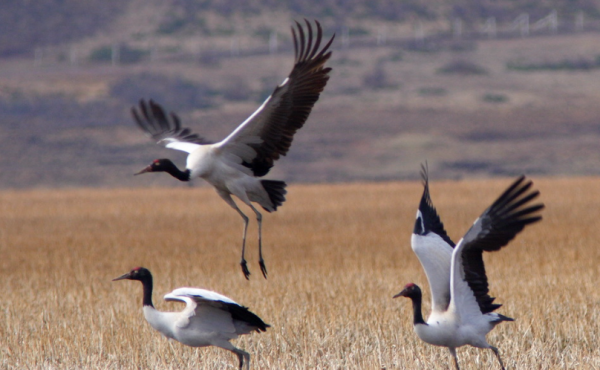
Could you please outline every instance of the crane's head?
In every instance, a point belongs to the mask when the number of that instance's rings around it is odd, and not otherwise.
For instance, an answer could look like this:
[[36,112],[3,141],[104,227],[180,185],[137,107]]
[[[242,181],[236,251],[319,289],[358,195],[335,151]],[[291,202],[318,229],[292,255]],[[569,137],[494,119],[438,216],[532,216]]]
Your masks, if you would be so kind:
[[168,172],[175,166],[171,160],[167,159],[155,159],[152,163],[139,172],[135,173],[135,175],[138,175],[149,172]]
[[422,293],[420,287],[413,283],[408,283],[400,293],[396,294],[393,298],[401,297],[405,297],[413,299],[419,297],[421,297]]
[[191,172],[188,168],[184,171],[179,170],[176,166],[171,160],[167,159],[156,159],[148,166],[139,172],[134,175],[138,175],[149,172],[166,172],[181,181],[190,181]]
[[149,278],[151,278],[151,274],[149,270],[143,267],[135,267],[129,272],[121,276],[114,279],[112,280],[114,281],[127,279],[130,280],[136,280],[143,281]]

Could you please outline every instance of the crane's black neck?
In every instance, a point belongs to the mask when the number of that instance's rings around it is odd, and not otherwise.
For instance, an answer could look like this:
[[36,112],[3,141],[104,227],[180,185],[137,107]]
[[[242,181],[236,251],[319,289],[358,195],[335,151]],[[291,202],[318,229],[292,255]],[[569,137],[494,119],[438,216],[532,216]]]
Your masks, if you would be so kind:
[[413,323],[414,325],[421,324],[425,324],[426,326],[426,323],[423,318],[422,313],[422,296],[420,292],[420,291],[415,294],[411,294],[411,295],[407,297],[412,300],[413,308]]
[[173,163],[170,163],[170,165],[166,165],[164,169],[166,173],[167,172],[174,177],[181,181],[190,181],[191,170],[187,169],[184,171],[179,170]]
[[143,286],[143,306],[147,306],[154,307],[152,301],[153,284],[153,280],[151,275],[147,275],[143,277],[140,280]]

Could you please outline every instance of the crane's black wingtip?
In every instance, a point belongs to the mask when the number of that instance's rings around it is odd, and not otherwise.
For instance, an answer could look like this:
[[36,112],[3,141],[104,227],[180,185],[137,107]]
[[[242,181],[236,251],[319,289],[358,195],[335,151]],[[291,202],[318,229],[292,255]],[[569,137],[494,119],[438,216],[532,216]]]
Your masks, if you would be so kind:
[[426,160],[424,164],[422,162],[421,167],[421,173],[420,171],[423,186],[427,186],[428,184],[428,163]]
[[306,18],[304,18],[305,23],[307,26],[310,32],[311,29],[312,31],[312,25],[310,21]]
[[138,114],[136,106],[132,106],[134,107],[131,107],[130,111],[135,121],[139,123],[141,120]]
[[430,232],[432,232],[436,234],[452,247],[456,245],[450,238],[447,233],[434,205],[432,201],[428,184],[428,172],[427,161],[425,165],[421,165],[421,172],[423,191],[418,208],[419,212],[414,226],[413,233],[419,235],[425,235]]

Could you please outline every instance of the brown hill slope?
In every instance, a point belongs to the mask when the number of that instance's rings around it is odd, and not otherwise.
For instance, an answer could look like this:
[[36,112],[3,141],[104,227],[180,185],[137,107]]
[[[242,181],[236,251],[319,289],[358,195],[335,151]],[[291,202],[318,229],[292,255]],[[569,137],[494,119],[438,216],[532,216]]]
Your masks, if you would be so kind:
[[[417,177],[420,163],[428,160],[431,169],[440,176],[451,178],[529,173],[541,175],[598,175],[600,127],[600,68],[549,69],[544,66],[566,62],[593,61],[599,53],[596,33],[585,33],[551,37],[480,41],[467,50],[412,51],[388,45],[342,49],[338,38],[331,63],[333,70],[330,82],[306,125],[297,135],[288,156],[279,162],[270,176],[294,182],[381,180]],[[128,109],[140,98],[154,98],[180,113],[186,125],[210,138],[221,139],[251,113],[291,68],[291,55],[284,51],[277,54],[219,59],[217,64],[200,63],[196,60],[161,59],[127,65],[85,64],[71,67],[68,63],[35,66],[32,60],[0,60],[0,106],[1,110],[0,141],[4,160],[0,162],[0,187],[165,185],[178,186],[177,180],[159,175],[133,178],[132,174],[155,158],[169,156],[184,164],[181,153],[158,148],[134,127]],[[524,71],[507,68],[509,63],[540,67]],[[458,73],[440,73],[444,67]],[[484,72],[474,74],[464,66]]]

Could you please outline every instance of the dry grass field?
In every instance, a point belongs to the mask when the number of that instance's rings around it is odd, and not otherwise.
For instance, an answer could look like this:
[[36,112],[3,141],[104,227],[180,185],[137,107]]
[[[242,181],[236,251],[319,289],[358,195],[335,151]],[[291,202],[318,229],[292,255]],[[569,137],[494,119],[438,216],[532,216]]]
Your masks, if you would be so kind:
[[[233,343],[252,354],[252,369],[452,369],[452,362],[446,349],[423,344],[412,331],[410,301],[390,298],[409,281],[424,287],[427,315],[430,301],[426,278],[410,246],[410,235],[422,187],[418,182],[291,186],[287,202],[277,213],[265,216],[264,235],[268,280],[262,278],[256,259],[256,225],[249,230],[251,280],[245,281],[238,266],[242,221],[209,189],[97,189],[0,191],[0,369],[235,369],[238,363],[233,353],[213,348],[192,349],[164,339],[144,321],[141,310],[142,291],[139,282],[114,282],[110,280],[141,264],[152,270],[155,278],[154,304],[161,310],[178,310],[183,306],[162,302],[162,295],[177,287],[192,286],[216,290],[247,306],[273,326],[265,333],[246,336]],[[498,311],[517,320],[501,325],[488,335],[488,340],[499,348],[508,369],[600,369],[599,303],[600,178],[559,179],[533,178],[546,206],[543,222],[527,229],[503,251],[485,256],[492,293],[504,306]],[[511,178],[465,182],[437,181],[431,181],[432,197],[451,237],[457,240],[486,206],[511,182]],[[463,347],[457,352],[463,369],[498,368],[493,352]]]

